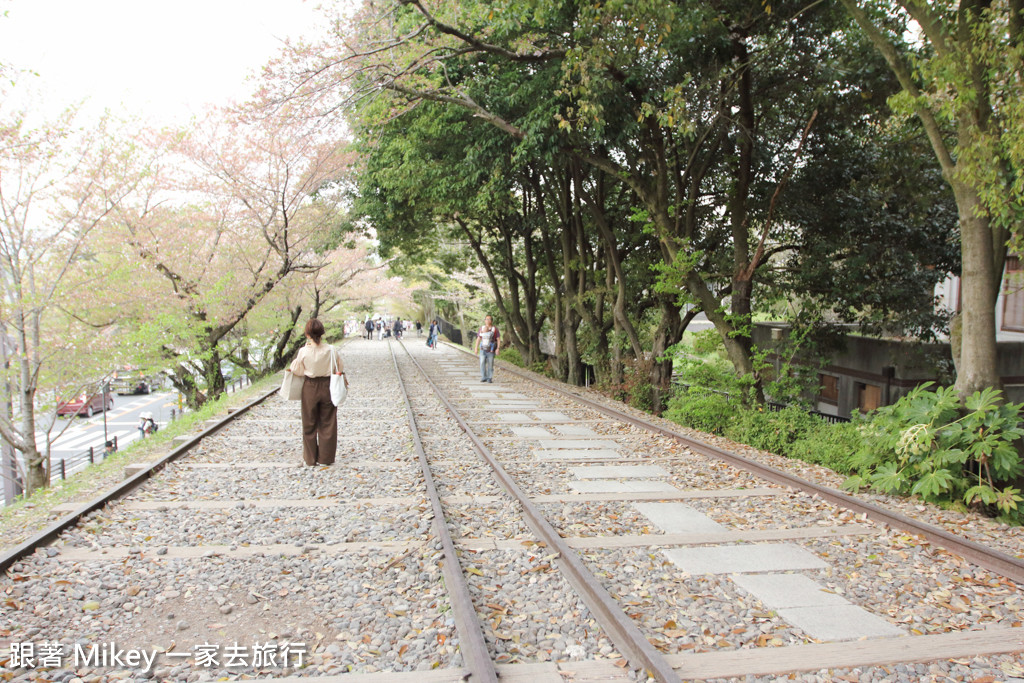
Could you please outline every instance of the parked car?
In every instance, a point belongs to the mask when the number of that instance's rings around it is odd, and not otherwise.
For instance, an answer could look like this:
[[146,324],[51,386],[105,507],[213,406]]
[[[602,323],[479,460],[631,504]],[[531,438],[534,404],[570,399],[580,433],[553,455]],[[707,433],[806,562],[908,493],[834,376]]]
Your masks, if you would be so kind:
[[87,388],[79,395],[71,399],[59,402],[57,406],[57,415],[64,416],[82,415],[89,418],[96,412],[112,409],[114,404],[112,395],[107,394],[105,404],[102,386],[93,386]]

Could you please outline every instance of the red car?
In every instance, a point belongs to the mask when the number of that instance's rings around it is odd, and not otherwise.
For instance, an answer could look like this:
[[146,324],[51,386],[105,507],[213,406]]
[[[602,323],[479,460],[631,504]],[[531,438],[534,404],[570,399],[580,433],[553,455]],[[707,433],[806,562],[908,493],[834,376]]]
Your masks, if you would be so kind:
[[101,388],[92,388],[84,391],[79,395],[72,399],[58,403],[57,412],[58,416],[65,416],[82,415],[89,418],[96,412],[113,409],[113,397],[108,394],[106,405],[104,403],[104,395]]

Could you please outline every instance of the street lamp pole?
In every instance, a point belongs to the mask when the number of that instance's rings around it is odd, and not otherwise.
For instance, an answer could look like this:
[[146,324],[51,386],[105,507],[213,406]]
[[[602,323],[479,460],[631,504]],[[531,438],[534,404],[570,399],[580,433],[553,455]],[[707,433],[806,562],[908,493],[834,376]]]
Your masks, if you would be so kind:
[[104,453],[106,453],[108,439],[107,410],[109,403],[109,391],[110,387],[109,377],[104,379],[103,390],[103,414],[104,436]]

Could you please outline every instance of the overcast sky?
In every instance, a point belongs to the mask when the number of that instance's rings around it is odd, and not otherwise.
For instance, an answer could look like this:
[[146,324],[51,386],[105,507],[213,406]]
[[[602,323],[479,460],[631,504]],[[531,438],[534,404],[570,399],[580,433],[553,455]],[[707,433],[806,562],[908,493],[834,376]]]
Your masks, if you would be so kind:
[[137,114],[156,124],[184,122],[208,103],[218,104],[246,98],[253,86],[245,81],[276,53],[284,38],[314,34],[319,19],[315,1],[289,0],[7,0],[0,0],[0,12],[7,10],[7,17],[0,17],[0,62],[10,67],[38,72],[39,76],[17,76],[19,89],[29,85],[43,96],[47,108],[56,111],[77,100],[88,98],[90,111],[108,109],[121,114]]

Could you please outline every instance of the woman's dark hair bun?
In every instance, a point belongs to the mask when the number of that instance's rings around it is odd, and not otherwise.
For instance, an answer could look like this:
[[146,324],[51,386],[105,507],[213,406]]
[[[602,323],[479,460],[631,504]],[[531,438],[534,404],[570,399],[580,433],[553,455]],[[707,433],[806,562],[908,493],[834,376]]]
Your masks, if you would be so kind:
[[312,318],[307,323],[305,327],[305,334],[316,343],[319,344],[325,332],[325,329],[322,323],[316,318]]

